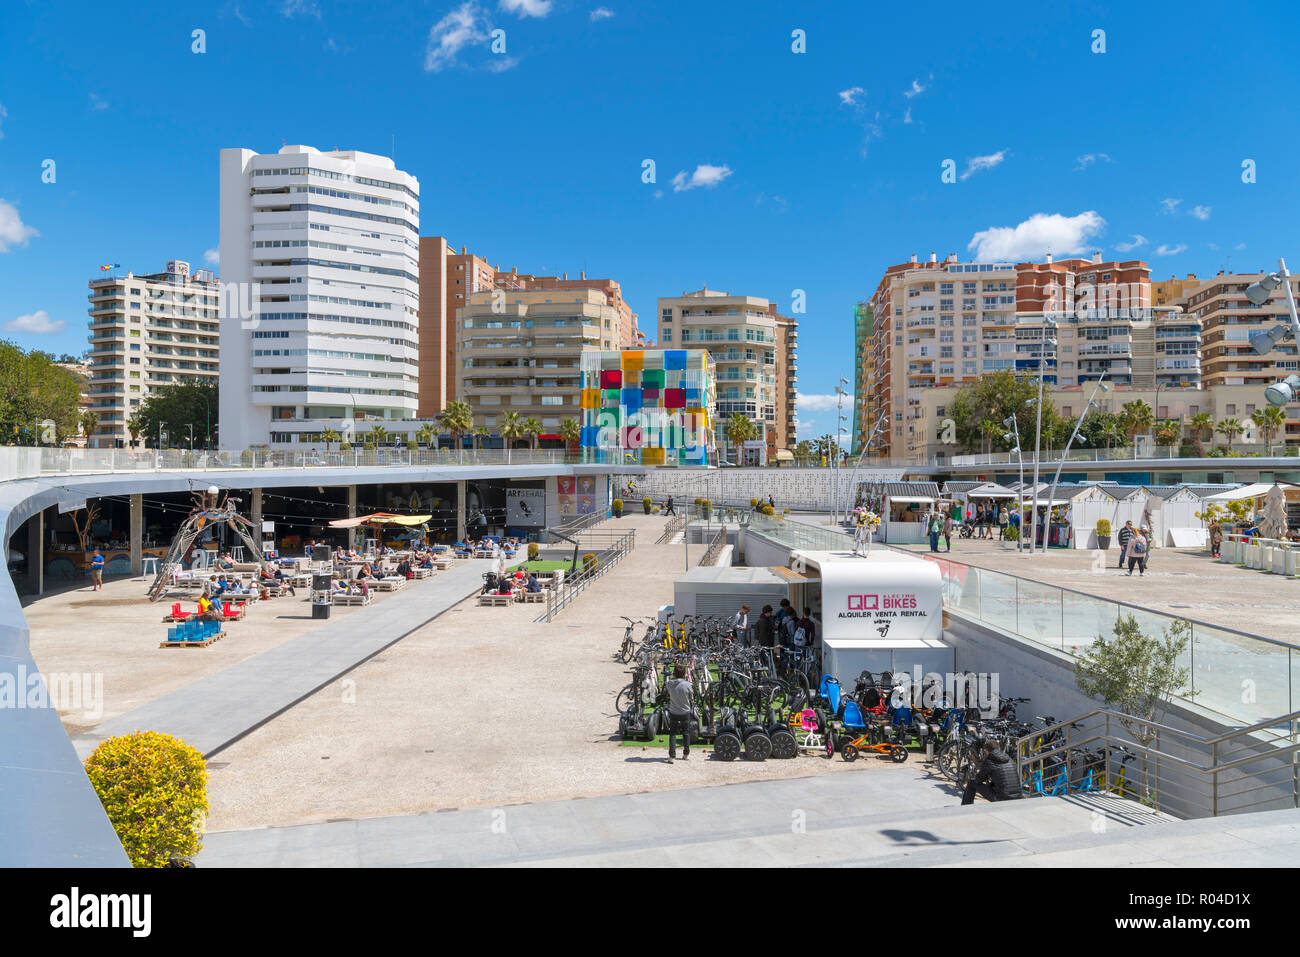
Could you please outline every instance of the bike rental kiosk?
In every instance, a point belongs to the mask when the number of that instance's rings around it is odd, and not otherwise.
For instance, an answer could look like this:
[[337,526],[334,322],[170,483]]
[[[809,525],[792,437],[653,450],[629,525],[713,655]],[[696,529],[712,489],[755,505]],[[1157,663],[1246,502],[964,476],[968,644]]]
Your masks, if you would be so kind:
[[851,688],[861,671],[944,675],[954,672],[954,650],[943,641],[942,580],[937,564],[900,552],[878,548],[863,556],[844,551],[791,551],[790,569],[803,579],[803,590],[810,605],[821,614],[822,673],[836,676],[843,685]]

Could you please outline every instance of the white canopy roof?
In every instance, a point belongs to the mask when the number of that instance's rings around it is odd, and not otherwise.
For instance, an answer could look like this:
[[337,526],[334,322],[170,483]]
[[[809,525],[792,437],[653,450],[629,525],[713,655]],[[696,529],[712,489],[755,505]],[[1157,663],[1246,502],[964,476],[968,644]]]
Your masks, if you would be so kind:
[[1257,498],[1264,496],[1276,485],[1282,485],[1284,490],[1296,487],[1286,483],[1254,483],[1237,489],[1222,492],[1206,497],[1203,501],[1210,502],[1226,502]]
[[968,498],[974,497],[979,498],[1015,498],[1016,492],[997,483],[990,482],[979,486],[966,493]]

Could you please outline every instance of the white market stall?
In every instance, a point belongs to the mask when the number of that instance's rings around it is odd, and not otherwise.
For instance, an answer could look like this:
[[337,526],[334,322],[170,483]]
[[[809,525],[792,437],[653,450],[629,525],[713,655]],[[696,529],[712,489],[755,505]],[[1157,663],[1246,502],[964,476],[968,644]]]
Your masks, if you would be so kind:
[[1116,547],[1115,537],[1122,522],[1116,525],[1116,516],[1120,501],[1108,488],[1096,485],[1081,488],[1070,497],[1069,511],[1075,548],[1094,549],[1100,548],[1096,531],[1097,522],[1103,519],[1111,523],[1110,537],[1111,547]]
[[862,493],[859,497],[869,509],[881,516],[880,541],[890,543],[921,543],[927,540],[925,517],[939,499],[939,486],[932,482],[885,482],[861,485]]
[[824,674],[833,675],[849,687],[861,671],[902,673],[947,674],[954,671],[954,650],[943,641],[942,578],[939,566],[911,555],[878,548],[865,557],[839,552],[793,550],[790,568],[820,580],[821,638]]

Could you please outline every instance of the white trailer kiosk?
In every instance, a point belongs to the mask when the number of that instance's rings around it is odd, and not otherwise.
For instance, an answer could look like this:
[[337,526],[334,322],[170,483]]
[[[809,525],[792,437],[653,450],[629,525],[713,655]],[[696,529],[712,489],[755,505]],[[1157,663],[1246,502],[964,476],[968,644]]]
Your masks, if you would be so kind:
[[806,578],[809,591],[817,592],[812,605],[821,609],[822,670],[850,688],[861,671],[901,673],[946,675],[954,671],[953,649],[942,640],[942,578],[937,564],[890,549],[875,548],[866,556],[837,551],[791,551],[790,568]]

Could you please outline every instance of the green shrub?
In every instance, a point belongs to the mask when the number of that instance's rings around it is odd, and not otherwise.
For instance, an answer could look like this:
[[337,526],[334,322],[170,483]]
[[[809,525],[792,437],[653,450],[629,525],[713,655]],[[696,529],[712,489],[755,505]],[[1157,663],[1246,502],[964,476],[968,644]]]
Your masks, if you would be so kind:
[[201,849],[203,829],[209,807],[206,792],[207,775],[202,754],[176,737],[160,733],[139,731],[106,739],[85,761],[86,772],[134,867],[160,867],[187,862]]
[[653,503],[651,498],[647,496],[643,498],[643,506],[647,508],[651,507]]
[[750,498],[750,507],[753,508],[758,505],[758,498]]
[[416,441],[408,439],[405,444],[406,449],[409,451],[414,452],[418,450],[418,445]]
[[597,556],[593,553],[587,553],[582,556],[582,570],[587,571],[594,570],[597,565]]
[[363,450],[369,452],[375,452],[376,447],[373,441],[366,440],[363,444]]
[[615,499],[613,502],[613,507],[615,511],[622,511],[624,507],[624,503],[622,499]]
[[1103,518],[1098,520],[1096,526],[1096,534],[1100,536],[1109,536],[1111,533],[1111,523],[1107,520]]
[[1005,530],[1005,540],[1014,542],[1019,541],[1020,536],[1018,527],[1012,524],[1008,524]]
[[254,459],[253,451],[245,448],[240,455],[240,462],[242,467],[247,468],[252,467]]
[[761,514],[768,516],[774,516],[775,511],[771,504],[763,504],[760,509]]
[[527,553],[529,561],[534,561],[538,559],[539,551],[539,547],[538,543],[529,543]]

